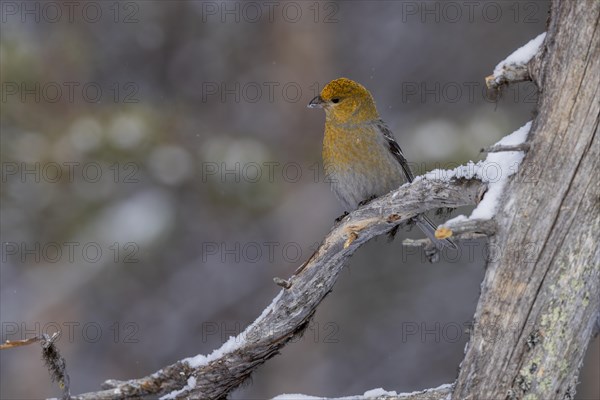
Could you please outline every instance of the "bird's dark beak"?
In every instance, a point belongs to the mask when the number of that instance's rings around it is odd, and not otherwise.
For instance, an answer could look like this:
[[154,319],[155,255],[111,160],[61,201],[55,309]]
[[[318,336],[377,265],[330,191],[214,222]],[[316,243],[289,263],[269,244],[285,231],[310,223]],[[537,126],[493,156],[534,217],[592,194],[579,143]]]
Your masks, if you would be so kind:
[[316,96],[308,103],[307,107],[310,108],[323,108],[324,103],[325,103],[321,96]]

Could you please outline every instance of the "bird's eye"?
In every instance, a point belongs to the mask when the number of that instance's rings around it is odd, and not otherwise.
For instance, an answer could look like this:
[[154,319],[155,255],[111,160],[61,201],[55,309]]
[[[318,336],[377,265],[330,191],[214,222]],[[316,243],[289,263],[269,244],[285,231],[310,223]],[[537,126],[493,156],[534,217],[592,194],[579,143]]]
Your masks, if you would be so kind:
[[339,103],[340,99],[338,98],[333,98],[332,97],[331,102],[336,104]]

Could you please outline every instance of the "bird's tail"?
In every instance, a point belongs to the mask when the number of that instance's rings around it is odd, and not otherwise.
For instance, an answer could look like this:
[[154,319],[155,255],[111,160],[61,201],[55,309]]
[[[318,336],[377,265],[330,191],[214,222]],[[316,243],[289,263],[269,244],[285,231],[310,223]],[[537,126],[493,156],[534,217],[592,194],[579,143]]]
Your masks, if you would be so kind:
[[421,214],[416,217],[416,223],[419,227],[438,249],[442,249],[445,245],[446,246],[453,249],[457,249],[456,244],[451,240],[449,238],[445,239],[439,239],[435,237],[436,226],[425,214]]

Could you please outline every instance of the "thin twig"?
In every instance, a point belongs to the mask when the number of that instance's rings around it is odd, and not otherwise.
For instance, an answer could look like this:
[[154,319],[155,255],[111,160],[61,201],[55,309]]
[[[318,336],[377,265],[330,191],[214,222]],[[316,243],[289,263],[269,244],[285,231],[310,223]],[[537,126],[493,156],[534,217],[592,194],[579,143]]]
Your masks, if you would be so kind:
[[530,144],[526,142],[515,145],[497,145],[491,146],[487,148],[483,148],[479,151],[481,152],[489,153],[496,152],[518,151],[522,151],[526,152],[530,150]]
[[[459,242],[469,240],[475,240],[479,239],[488,238],[489,236],[483,233],[464,233],[462,234],[453,234],[452,238],[455,242]],[[413,239],[407,238],[402,241],[403,246],[412,247],[424,247],[431,246],[431,242],[428,238],[420,239]]]
[[443,224],[438,227],[438,232],[445,229],[451,231],[452,237],[459,236],[463,234],[479,234],[490,237],[496,233],[497,227],[496,222],[492,219],[467,219],[465,220]]
[[1,344],[0,346],[0,350],[4,350],[13,348],[18,347],[24,346],[35,343],[39,341],[45,339],[41,336],[37,336],[32,338],[21,340],[12,341],[6,340],[5,343]]

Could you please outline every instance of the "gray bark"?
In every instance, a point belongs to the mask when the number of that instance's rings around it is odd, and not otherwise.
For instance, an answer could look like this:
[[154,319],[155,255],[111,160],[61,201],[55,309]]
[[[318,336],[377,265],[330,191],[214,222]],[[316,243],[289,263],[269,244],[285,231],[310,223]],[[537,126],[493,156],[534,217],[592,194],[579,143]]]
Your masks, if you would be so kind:
[[[498,399],[511,398],[568,399],[573,397],[578,373],[600,309],[600,260],[598,233],[600,229],[598,163],[600,156],[598,139],[600,68],[600,1],[553,1],[550,21],[543,51],[530,64],[530,75],[541,91],[539,109],[530,134],[530,148],[519,172],[507,187],[504,205],[496,217],[497,233],[491,240],[491,245],[502,253],[488,264],[475,317],[475,329],[466,352],[452,399]],[[487,334],[491,331],[498,332],[493,341]]]

